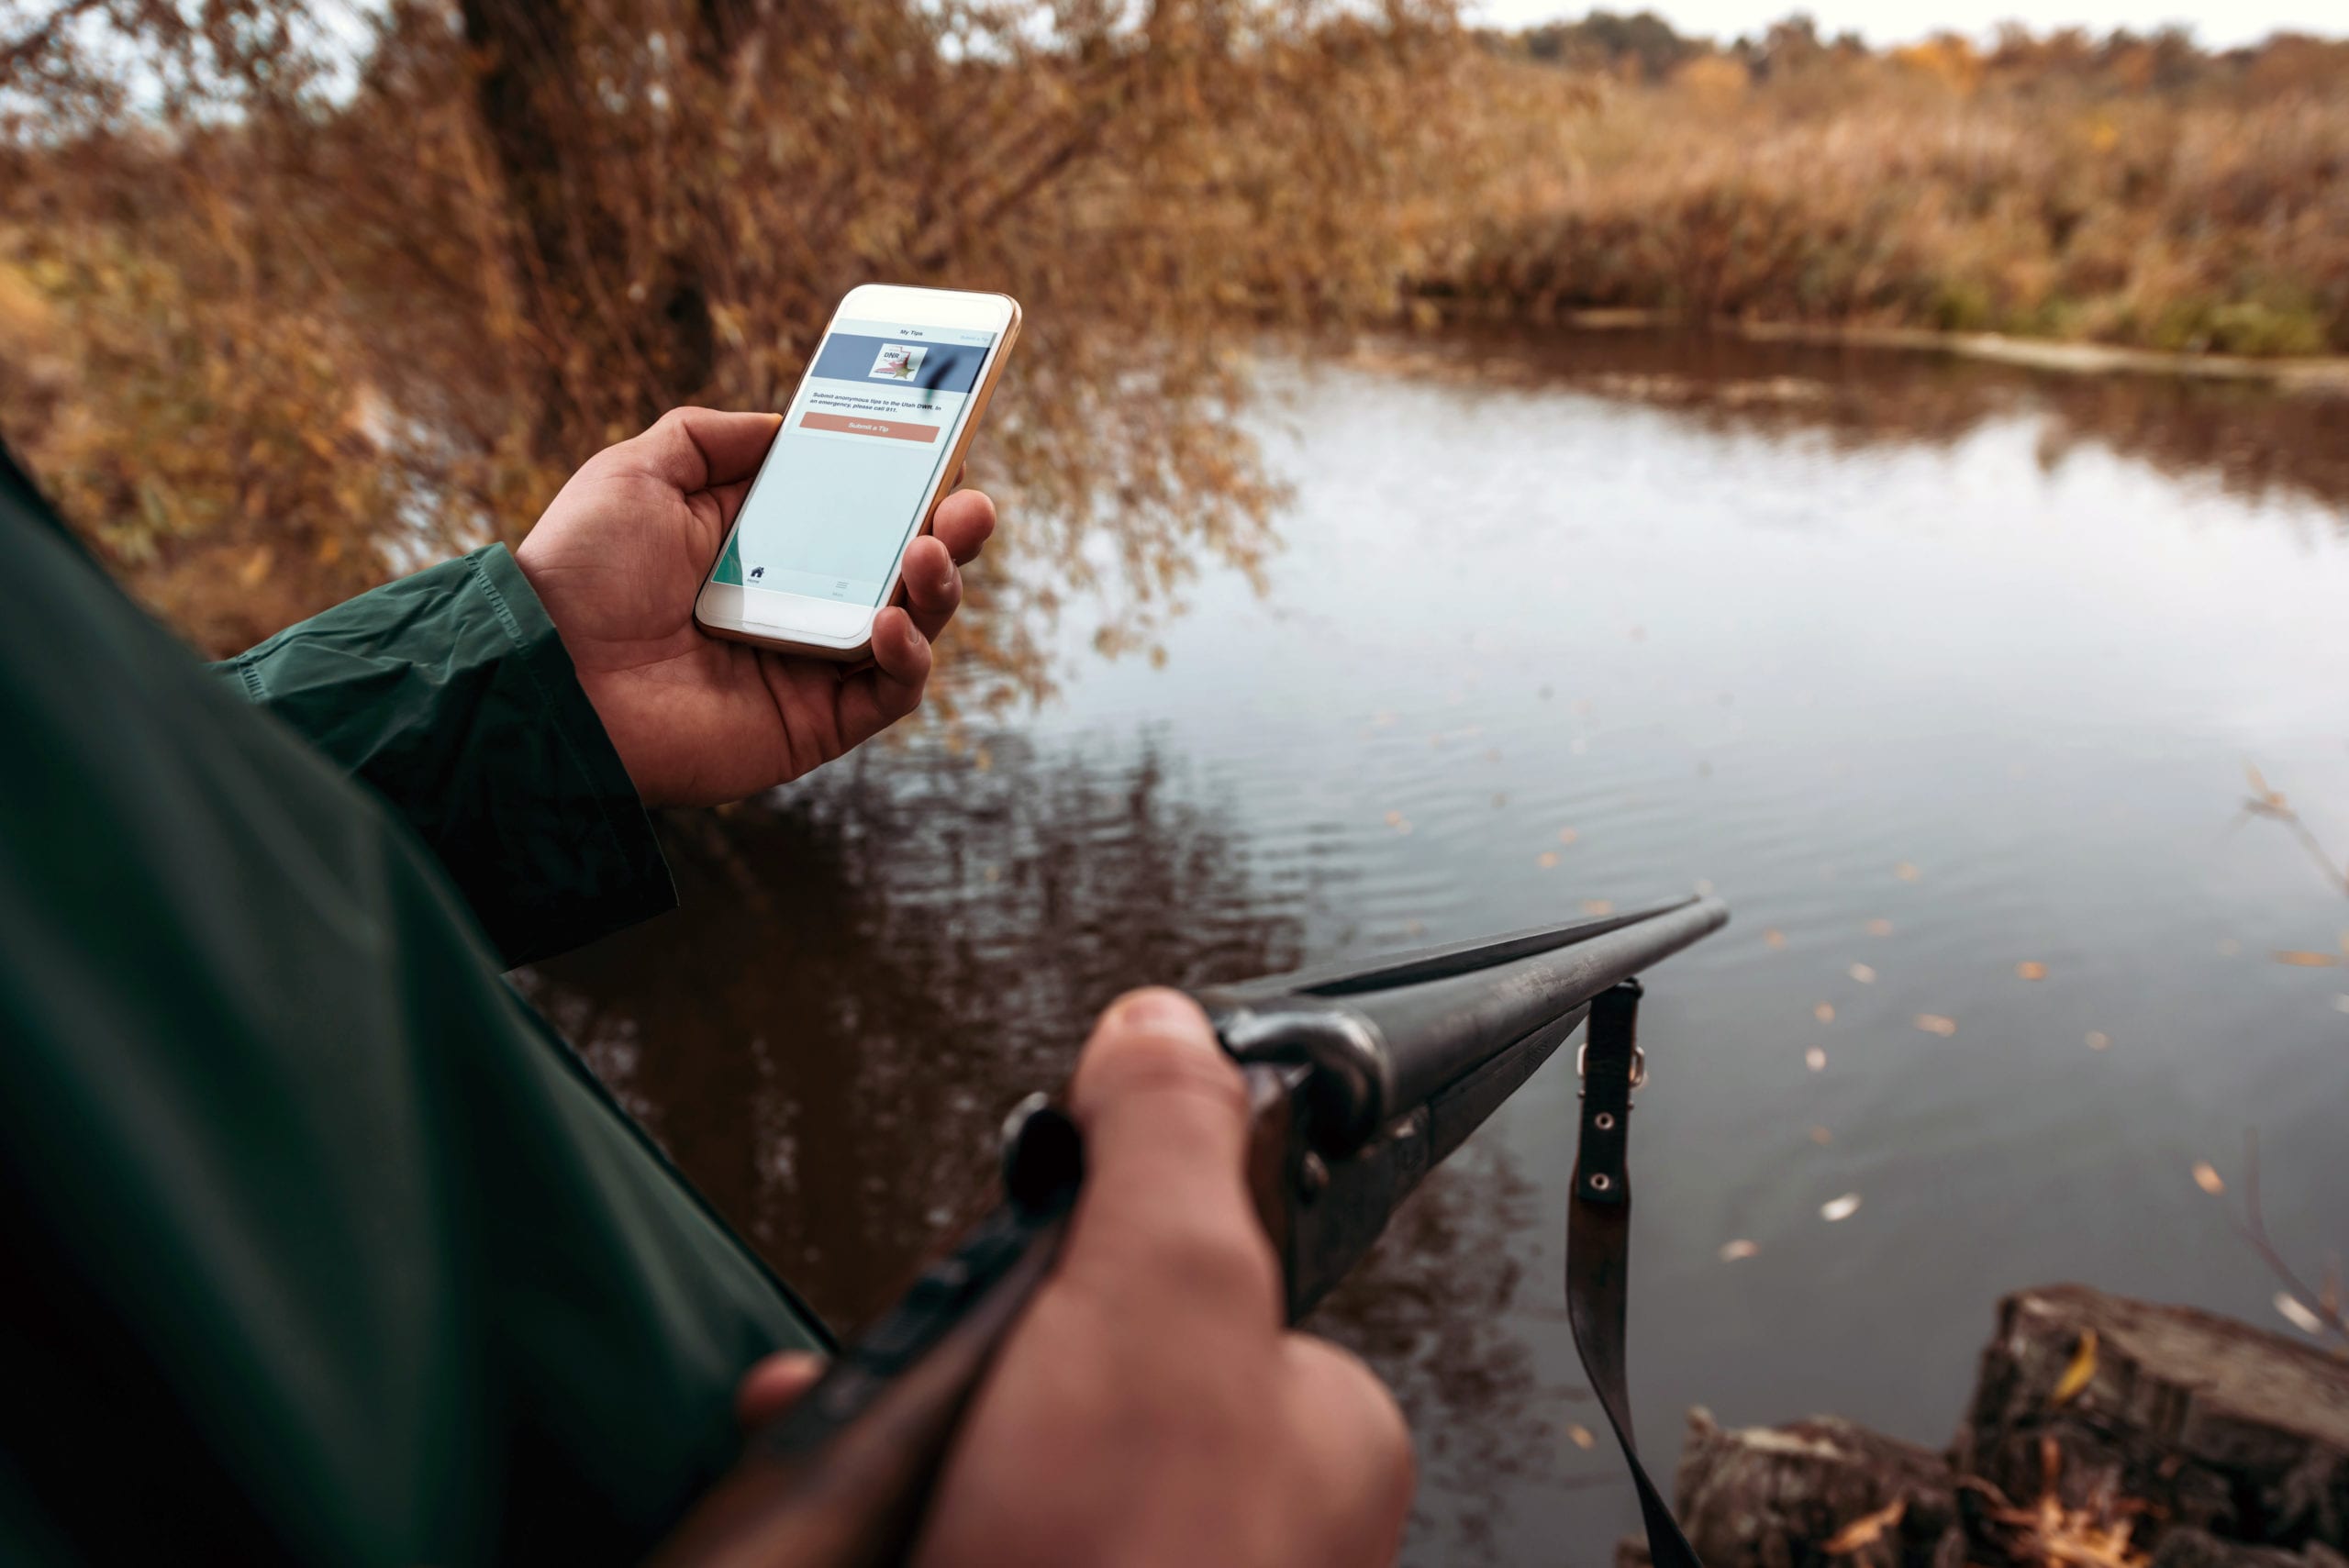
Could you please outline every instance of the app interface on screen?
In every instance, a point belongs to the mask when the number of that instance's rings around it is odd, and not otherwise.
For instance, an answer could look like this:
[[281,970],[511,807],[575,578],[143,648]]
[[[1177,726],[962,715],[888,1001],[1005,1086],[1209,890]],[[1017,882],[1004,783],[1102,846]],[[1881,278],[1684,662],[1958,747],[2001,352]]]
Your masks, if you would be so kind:
[[995,335],[990,331],[841,319],[825,340],[713,575],[714,582],[876,607],[926,495],[957,438]]

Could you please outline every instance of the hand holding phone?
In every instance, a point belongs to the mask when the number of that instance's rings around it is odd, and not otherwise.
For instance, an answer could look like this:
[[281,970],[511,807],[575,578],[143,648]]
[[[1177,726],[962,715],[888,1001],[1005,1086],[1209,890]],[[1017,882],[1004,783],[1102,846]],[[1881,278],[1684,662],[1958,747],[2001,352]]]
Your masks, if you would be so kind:
[[944,486],[957,473],[1020,326],[1020,307],[1006,295],[865,284],[844,297],[785,415],[783,424],[698,595],[695,619],[711,636],[828,659],[855,662],[872,653],[877,619],[898,594],[903,552],[929,526]]
[[930,666],[930,646],[961,602],[961,567],[977,555],[995,527],[994,506],[978,492],[961,491],[936,506],[931,536],[915,539],[897,560],[904,601],[875,615],[870,636],[872,665],[855,672],[834,661],[782,652],[709,636],[692,619],[695,599],[781,424],[774,414],[675,409],[643,434],[597,453],[568,483],[516,552],[629,774],[647,805],[705,805],[740,799],[799,775],[852,748],[918,706]]

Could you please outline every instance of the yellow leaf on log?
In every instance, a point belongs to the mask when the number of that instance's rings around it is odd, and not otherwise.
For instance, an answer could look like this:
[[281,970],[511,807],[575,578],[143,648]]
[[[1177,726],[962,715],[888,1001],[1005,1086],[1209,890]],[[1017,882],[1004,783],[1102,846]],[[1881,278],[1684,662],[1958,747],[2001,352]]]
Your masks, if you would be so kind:
[[1851,1521],[1825,1543],[1823,1549],[1828,1555],[1844,1555],[1855,1552],[1881,1540],[1887,1531],[1898,1526],[1905,1513],[1906,1498],[1898,1498],[1885,1507]]
[[2065,1405],[2078,1396],[2093,1379],[2098,1364],[2098,1338],[2094,1329],[2084,1329],[2071,1362],[2051,1393],[2050,1403],[2055,1406]]

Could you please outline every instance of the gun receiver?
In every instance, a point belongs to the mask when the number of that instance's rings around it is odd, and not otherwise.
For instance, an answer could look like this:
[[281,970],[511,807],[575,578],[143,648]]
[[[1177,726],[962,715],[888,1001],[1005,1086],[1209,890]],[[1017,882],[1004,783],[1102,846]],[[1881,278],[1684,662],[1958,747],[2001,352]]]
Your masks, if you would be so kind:
[[[1402,1200],[1553,1054],[1604,995],[1726,923],[1726,906],[1709,896],[1350,965],[1321,966],[1194,993],[1248,1082],[1252,1121],[1247,1178],[1257,1212],[1283,1265],[1289,1321],[1302,1319],[1365,1254]],[[1049,1272],[1083,1174],[1082,1140],[1067,1117],[1037,1095],[1016,1111],[1005,1132],[1005,1202],[920,1276],[905,1297],[843,1353],[785,1418],[751,1439],[741,1463],[710,1494],[662,1554],[662,1562],[830,1565],[894,1562],[912,1543],[937,1467],[994,1351]]]

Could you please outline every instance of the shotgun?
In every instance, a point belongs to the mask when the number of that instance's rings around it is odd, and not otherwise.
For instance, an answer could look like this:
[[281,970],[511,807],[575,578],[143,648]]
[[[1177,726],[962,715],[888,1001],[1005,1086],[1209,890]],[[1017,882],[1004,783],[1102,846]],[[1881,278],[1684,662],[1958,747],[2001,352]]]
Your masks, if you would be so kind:
[[[1288,1321],[1301,1320],[1367,1252],[1401,1201],[1584,1024],[1582,1131],[1569,1223],[1568,1312],[1583,1360],[1633,1471],[1659,1568],[1696,1563],[1637,1459],[1621,1388],[1622,1291],[1630,1189],[1621,1167],[1631,1093],[1645,1077],[1633,1025],[1641,972],[1720,928],[1728,910],[1706,895],[1636,911],[1351,964],[1333,964],[1195,992],[1225,1050],[1242,1066],[1251,1105],[1248,1189],[1282,1266]],[[901,1560],[917,1538],[931,1485],[991,1357],[1050,1270],[1083,1175],[1083,1143],[1073,1120],[1040,1094],[1018,1106],[1005,1127],[1002,1200],[838,1359],[785,1416],[750,1439],[740,1462],[699,1504],[655,1562],[749,1568],[858,1568]]]

